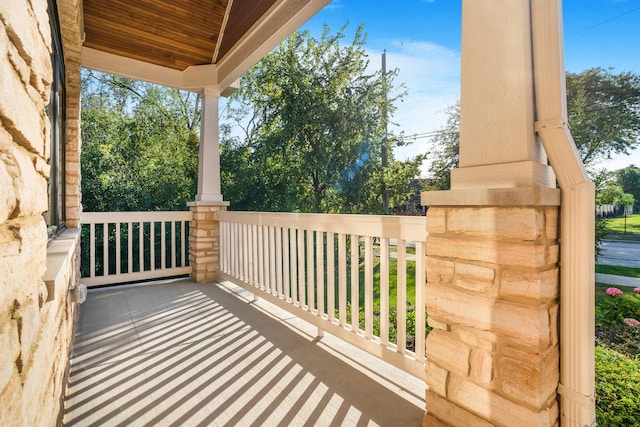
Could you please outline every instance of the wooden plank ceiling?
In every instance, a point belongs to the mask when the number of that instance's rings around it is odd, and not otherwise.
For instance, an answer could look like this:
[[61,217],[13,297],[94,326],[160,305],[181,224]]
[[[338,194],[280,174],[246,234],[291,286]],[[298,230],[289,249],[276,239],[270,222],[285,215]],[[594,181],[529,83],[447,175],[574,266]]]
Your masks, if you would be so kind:
[[84,46],[101,51],[181,71],[193,65],[202,65],[216,63],[226,55],[233,47],[277,0],[83,0],[85,39]]

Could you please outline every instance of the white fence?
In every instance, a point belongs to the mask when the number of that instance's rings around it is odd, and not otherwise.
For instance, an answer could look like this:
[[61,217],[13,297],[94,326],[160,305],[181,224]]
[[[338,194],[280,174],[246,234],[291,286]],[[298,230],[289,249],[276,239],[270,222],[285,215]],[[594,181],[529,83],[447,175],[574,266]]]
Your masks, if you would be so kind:
[[102,213],[84,212],[81,219],[82,227],[82,283],[91,286],[152,279],[187,274],[191,271],[188,261],[188,229],[192,214],[186,210],[177,212],[106,212]]
[[371,353],[420,378],[424,376],[426,322],[424,298],[425,280],[425,263],[426,217],[418,217],[231,212],[219,212],[221,243],[221,276],[317,326],[320,334],[325,330]]

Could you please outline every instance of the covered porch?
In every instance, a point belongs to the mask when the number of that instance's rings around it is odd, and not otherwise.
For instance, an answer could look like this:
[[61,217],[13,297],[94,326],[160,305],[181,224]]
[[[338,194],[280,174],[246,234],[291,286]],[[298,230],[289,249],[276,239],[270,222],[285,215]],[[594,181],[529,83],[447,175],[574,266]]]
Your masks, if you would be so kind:
[[[77,65],[200,93],[202,101],[198,186],[195,200],[190,202],[189,266],[194,283],[211,283],[225,279],[240,285],[335,336],[356,338],[369,353],[409,365],[427,384],[424,425],[590,425],[593,421],[593,297],[589,295],[593,281],[593,189],[577,156],[567,124],[564,94],[560,1],[464,1],[463,12],[461,111],[459,168],[452,170],[451,191],[423,193],[423,204],[429,206],[428,218],[412,236],[418,244],[415,255],[415,319],[423,318],[426,309],[433,331],[426,340],[423,322],[415,322],[415,352],[406,344],[406,295],[398,291],[398,339],[390,341],[388,320],[374,333],[373,276],[377,239],[386,259],[391,260],[391,239],[410,240],[400,229],[366,222],[353,231],[350,220],[310,218],[294,225],[266,213],[248,217],[228,211],[220,185],[218,99],[233,92],[236,78],[328,1],[286,1],[264,2],[262,12],[229,8],[219,16],[222,27],[249,13],[255,19],[246,34],[232,39],[234,46],[209,52],[206,61],[179,63],[170,55],[181,48],[168,45],[169,63],[139,56],[139,45],[121,51],[103,43],[110,37],[92,38],[114,11],[86,8],[87,37]],[[247,422],[292,422],[309,423],[316,419],[361,423],[401,424],[379,418],[377,408],[361,405],[388,400],[387,390],[374,384],[368,376],[350,367],[339,380],[354,378],[358,390],[376,391],[376,400],[340,392],[344,384],[330,374],[347,367],[349,358],[320,359],[327,350],[314,332],[286,338],[266,326],[287,323],[246,310],[216,285],[198,285],[186,281],[153,304],[154,293],[145,296],[155,308],[144,305],[122,314],[130,325],[116,334],[109,324],[86,330],[89,342],[78,341],[67,399],[67,417],[97,417],[96,423],[123,416],[121,423],[137,420],[151,424],[176,417],[176,423]],[[84,379],[104,375],[96,388],[108,392],[110,382],[115,379],[113,400],[80,395]],[[199,313],[186,318],[185,331],[199,331],[199,323],[226,319],[228,329],[204,328],[201,338],[180,330],[181,313]],[[193,362],[197,380],[186,381],[181,363]],[[140,382],[150,389],[130,399],[125,391]],[[93,334],[100,330],[111,334],[107,348]],[[163,327],[155,319],[174,312],[172,324]],[[321,293],[325,286],[340,292],[335,300]],[[171,398],[161,406],[153,405],[157,395]],[[124,359],[126,370],[106,361]],[[174,384],[193,387],[183,396]],[[361,304],[365,315],[362,323],[356,318]],[[396,374],[388,374],[383,381],[394,383]],[[117,410],[111,401],[118,401],[127,410]],[[79,227],[83,217],[79,206],[76,219]],[[360,262],[365,263],[361,285],[359,271]],[[293,399],[276,405],[283,394]],[[204,346],[210,342],[224,343],[223,347]],[[398,256],[398,263],[407,261],[406,253]],[[219,305],[234,306],[217,313]],[[402,380],[394,387],[409,389]],[[235,365],[238,357],[250,365]],[[353,358],[364,365],[365,355]],[[390,396],[388,402],[407,399]]]
[[319,339],[315,327],[238,287],[227,281],[199,285],[189,279],[174,279],[113,288],[91,289],[81,311],[73,351],[69,385],[65,398],[64,425],[185,425],[420,425],[424,414],[424,382],[365,353],[328,334]]

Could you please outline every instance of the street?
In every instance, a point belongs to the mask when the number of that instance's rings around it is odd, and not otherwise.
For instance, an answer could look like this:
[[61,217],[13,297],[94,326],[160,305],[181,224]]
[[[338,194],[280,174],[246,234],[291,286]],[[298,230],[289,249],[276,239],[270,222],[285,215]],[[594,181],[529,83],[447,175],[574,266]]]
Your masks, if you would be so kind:
[[600,264],[624,266],[638,268],[640,268],[640,242],[621,242],[605,241],[603,244],[603,250],[602,255],[598,258],[597,263]]

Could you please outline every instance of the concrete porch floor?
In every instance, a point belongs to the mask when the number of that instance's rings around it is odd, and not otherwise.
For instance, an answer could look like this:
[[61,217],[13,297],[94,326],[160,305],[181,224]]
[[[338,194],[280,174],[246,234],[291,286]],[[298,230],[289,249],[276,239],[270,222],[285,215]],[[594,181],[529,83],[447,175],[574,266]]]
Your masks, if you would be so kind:
[[64,426],[214,426],[229,425],[252,426],[340,426],[420,426],[424,411],[424,382],[394,368],[328,334],[318,340],[314,327],[262,300],[254,301],[251,294],[228,282],[217,284],[196,284],[186,279],[152,284],[89,290],[87,301],[82,304],[76,332],[65,404]]

